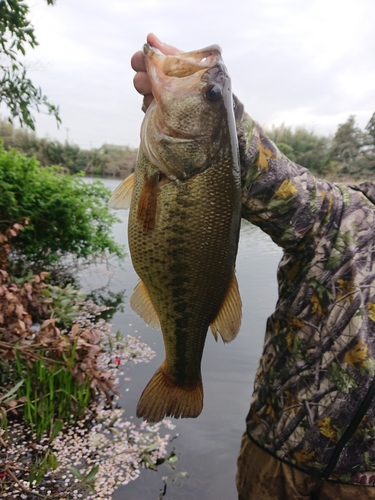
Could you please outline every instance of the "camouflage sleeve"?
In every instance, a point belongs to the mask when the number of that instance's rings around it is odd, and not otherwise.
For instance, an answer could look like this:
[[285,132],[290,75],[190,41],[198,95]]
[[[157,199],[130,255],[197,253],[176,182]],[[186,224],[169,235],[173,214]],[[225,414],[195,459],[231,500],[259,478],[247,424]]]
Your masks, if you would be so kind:
[[315,178],[311,172],[289,160],[266,135],[261,126],[247,115],[241,102],[234,96],[234,106],[239,144],[243,193],[242,198],[242,216],[268,233],[279,246],[290,249],[298,244],[303,237],[310,236],[315,236],[324,229],[324,225],[328,224],[341,205],[341,193],[336,185]]

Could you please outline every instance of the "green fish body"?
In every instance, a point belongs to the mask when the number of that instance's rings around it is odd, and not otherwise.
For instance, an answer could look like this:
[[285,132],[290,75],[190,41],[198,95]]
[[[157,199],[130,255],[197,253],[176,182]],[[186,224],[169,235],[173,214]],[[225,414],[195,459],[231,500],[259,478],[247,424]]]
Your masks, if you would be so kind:
[[154,104],[149,108],[142,126],[140,150],[134,174],[115,191],[110,205],[116,208],[125,207],[131,197],[128,229],[129,247],[134,268],[140,279],[131,300],[132,307],[152,326],[161,327],[165,348],[165,360],[144,390],[137,407],[137,415],[151,421],[160,421],[164,416],[185,417],[197,417],[203,408],[203,391],[201,373],[201,362],[207,330],[210,326],[216,338],[219,332],[225,342],[232,340],[238,332],[241,316],[241,303],[235,272],[241,212],[241,192],[235,128],[230,89],[230,81],[217,46],[178,56],[161,56],[147,46],[145,52],[148,71],[153,82]]

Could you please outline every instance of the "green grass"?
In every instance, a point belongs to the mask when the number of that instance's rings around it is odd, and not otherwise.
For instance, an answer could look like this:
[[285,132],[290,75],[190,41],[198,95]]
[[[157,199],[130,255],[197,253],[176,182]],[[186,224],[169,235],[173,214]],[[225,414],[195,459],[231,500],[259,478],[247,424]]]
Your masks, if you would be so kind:
[[88,378],[81,386],[70,370],[73,366],[76,346],[76,342],[69,357],[64,356],[64,362],[52,361],[47,362],[43,351],[39,351],[41,358],[31,363],[24,362],[16,350],[16,360],[14,366],[16,381],[24,381],[17,391],[18,398],[24,398],[23,408],[25,421],[38,438],[45,433],[50,434],[53,429],[54,422],[58,420],[66,422],[76,422],[84,413],[90,401],[92,394]]

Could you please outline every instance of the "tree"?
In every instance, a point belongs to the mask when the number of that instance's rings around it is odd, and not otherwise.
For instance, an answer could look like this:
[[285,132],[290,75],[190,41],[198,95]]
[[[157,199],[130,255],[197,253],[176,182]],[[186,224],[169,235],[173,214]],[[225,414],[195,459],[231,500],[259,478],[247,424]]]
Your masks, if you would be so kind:
[[324,164],[328,150],[328,139],[322,136],[319,136],[303,127],[297,127],[294,132],[283,123],[277,127],[273,126],[272,129],[267,131],[268,135],[276,144],[279,149],[291,160],[308,169],[317,174],[322,174],[324,169]]
[[[32,114],[33,109],[39,110],[40,106],[46,108],[48,113],[54,116],[59,124],[60,120],[58,107],[49,102],[47,97],[43,94],[41,89],[36,87],[28,77],[25,65],[20,59],[20,54],[25,55],[27,47],[34,48],[38,43],[35,37],[34,29],[27,17],[30,8],[24,1],[14,0],[0,0],[0,49],[1,53],[0,66],[0,103],[4,103],[10,112],[9,120],[18,119],[21,125],[25,125],[34,130],[34,118]],[[48,5],[53,5],[56,0],[46,0]]]
[[374,112],[371,118],[366,126],[366,130],[368,135],[370,139],[370,141],[369,141],[373,149],[375,150],[375,112]]
[[340,124],[333,139],[328,158],[328,163],[335,166],[336,172],[338,174],[350,175],[356,177],[360,177],[366,175],[369,168],[371,168],[371,157],[368,145],[367,134],[357,127],[354,115],[350,115],[348,119],[344,124]]

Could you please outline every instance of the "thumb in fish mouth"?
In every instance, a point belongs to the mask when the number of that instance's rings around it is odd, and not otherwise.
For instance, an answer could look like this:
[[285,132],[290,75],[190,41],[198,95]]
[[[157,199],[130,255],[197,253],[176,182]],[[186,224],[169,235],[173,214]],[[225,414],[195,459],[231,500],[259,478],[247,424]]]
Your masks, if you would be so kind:
[[[139,50],[133,56],[131,60],[131,65],[136,73],[133,80],[135,89],[144,96],[142,107],[142,111],[146,112],[153,99],[153,95],[151,89],[151,83],[147,73],[144,58],[143,51]],[[147,43],[152,47],[158,50],[165,55],[177,55],[184,52],[173,46],[162,42],[154,33],[149,33],[147,36]]]

